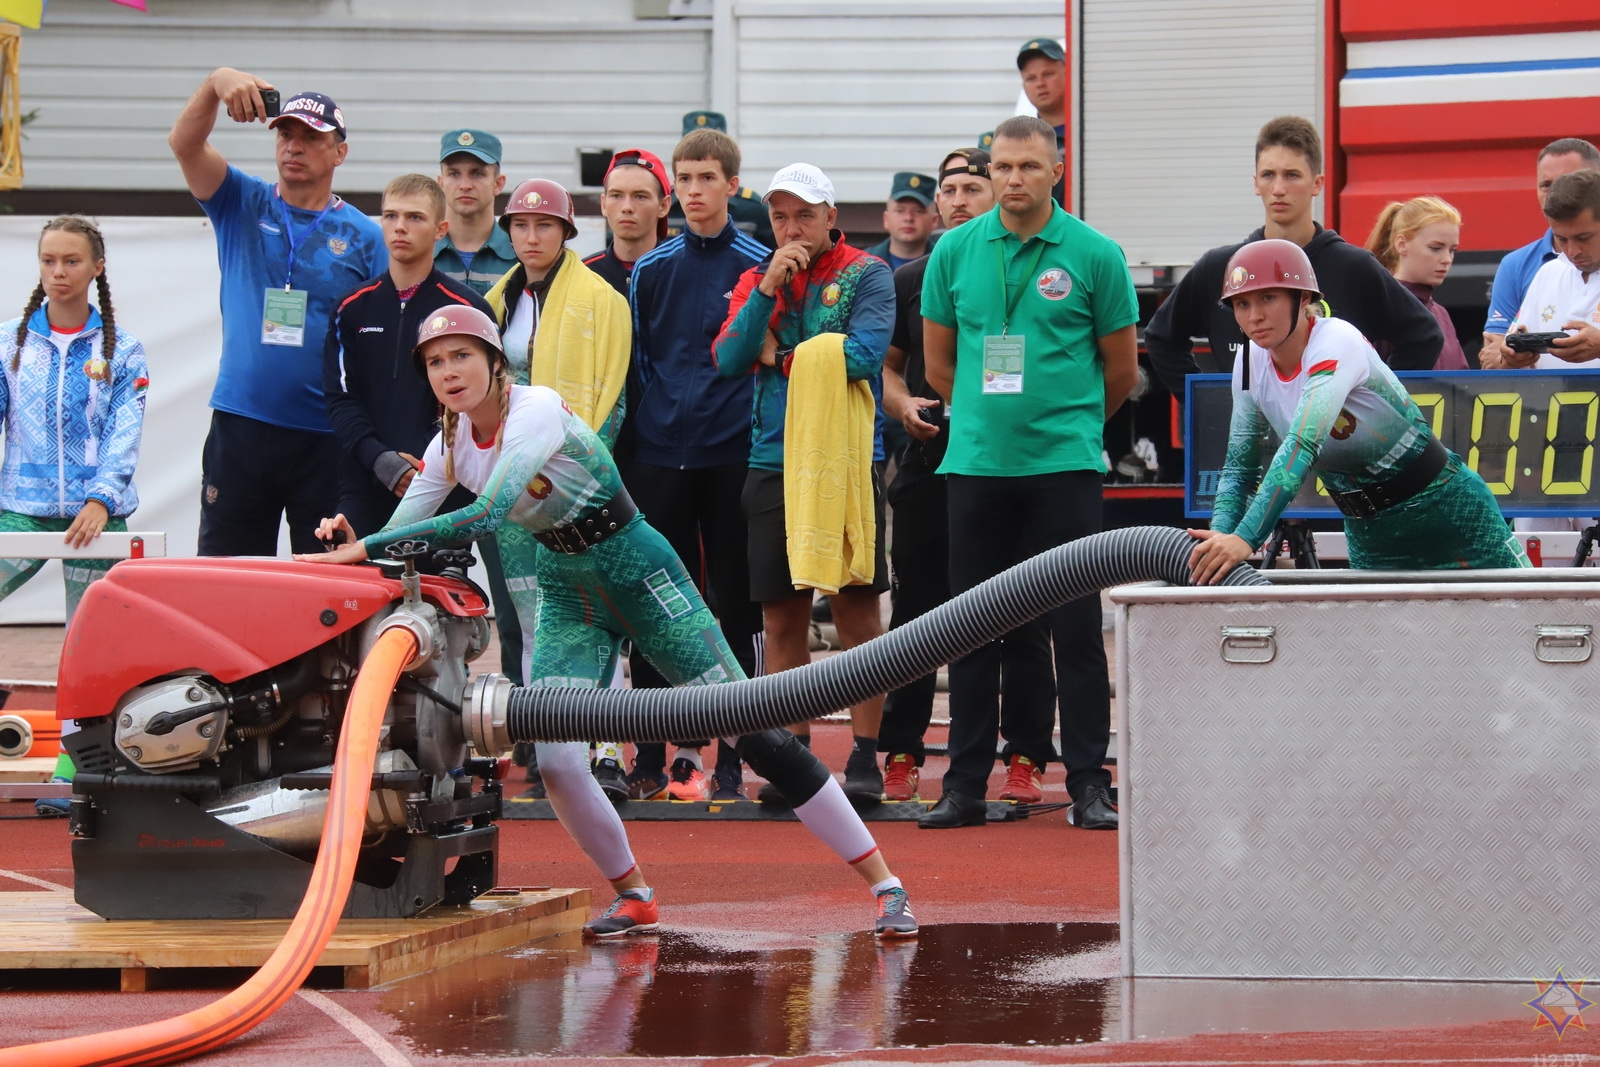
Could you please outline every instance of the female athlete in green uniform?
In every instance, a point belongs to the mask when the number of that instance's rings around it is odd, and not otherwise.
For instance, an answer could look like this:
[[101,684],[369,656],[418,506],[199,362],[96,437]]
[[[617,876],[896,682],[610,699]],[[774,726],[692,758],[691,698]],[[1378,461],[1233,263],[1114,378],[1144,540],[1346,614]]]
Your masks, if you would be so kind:
[[[1222,295],[1248,339],[1233,370],[1233,409],[1228,450],[1209,530],[1189,530],[1198,541],[1189,561],[1195,584],[1214,584],[1263,544],[1313,468],[1344,515],[1351,567],[1364,569],[1511,568],[1531,566],[1483,480],[1435,438],[1414,401],[1358,330],[1347,322],[1309,314],[1320,293],[1310,262],[1301,247],[1283,239],[1245,244],[1229,261]],[[1283,440],[1264,476],[1260,468],[1260,439],[1269,425]]]
[[[499,333],[491,318],[466,306],[441,310],[422,324],[414,357],[444,407],[443,430],[429,445],[421,468],[386,528],[359,541],[343,515],[323,521],[317,535],[329,541],[341,530],[351,541],[327,554],[296,557],[314,563],[354,563],[400,540],[421,540],[436,548],[494,534],[499,542],[506,577],[525,631],[536,634],[525,668],[530,686],[596,687],[610,682],[624,637],[633,641],[673,685],[707,684],[744,678],[715,619],[666,540],[639,516],[602,441],[550,388],[510,385]],[[880,937],[913,937],[918,930],[903,889],[835,779],[788,730],[771,730],[738,739],[740,755],[792,799],[798,818],[871,886],[878,903],[876,930]],[[619,894],[608,910],[584,929],[593,937],[614,937],[656,929],[657,904],[632,855],[621,820],[590,773],[586,743],[537,744],[538,763],[556,816]],[[434,511],[458,483],[479,494],[470,506],[435,517]]]

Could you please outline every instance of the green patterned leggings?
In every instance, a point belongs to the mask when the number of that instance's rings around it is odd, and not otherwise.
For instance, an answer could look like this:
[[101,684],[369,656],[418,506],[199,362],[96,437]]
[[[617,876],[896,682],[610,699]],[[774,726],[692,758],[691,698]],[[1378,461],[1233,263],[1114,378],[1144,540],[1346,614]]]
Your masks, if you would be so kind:
[[[88,585],[104,575],[116,561],[112,559],[71,559],[63,561],[67,619],[69,623]],[[0,533],[28,532],[32,533],[43,532],[64,533],[74,520],[36,517],[0,510]],[[0,559],[0,602],[33,577],[45,564],[46,560]],[[128,529],[123,518],[110,518],[105,527],[106,532],[124,532]]]

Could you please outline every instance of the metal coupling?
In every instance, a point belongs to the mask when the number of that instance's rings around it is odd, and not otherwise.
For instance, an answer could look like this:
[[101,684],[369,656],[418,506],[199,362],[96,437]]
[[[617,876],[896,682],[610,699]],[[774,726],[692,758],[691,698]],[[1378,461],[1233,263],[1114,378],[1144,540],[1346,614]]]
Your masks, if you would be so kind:
[[416,639],[417,651],[404,669],[410,671],[428,663],[437,652],[442,652],[447,646],[438,625],[436,615],[430,607],[424,605],[418,610],[403,608],[397,610],[385,619],[379,630],[379,634],[398,628],[406,630]]
[[509,698],[513,687],[509,679],[497,672],[476,676],[468,685],[462,703],[463,734],[479,757],[496,758],[512,748],[507,721]]

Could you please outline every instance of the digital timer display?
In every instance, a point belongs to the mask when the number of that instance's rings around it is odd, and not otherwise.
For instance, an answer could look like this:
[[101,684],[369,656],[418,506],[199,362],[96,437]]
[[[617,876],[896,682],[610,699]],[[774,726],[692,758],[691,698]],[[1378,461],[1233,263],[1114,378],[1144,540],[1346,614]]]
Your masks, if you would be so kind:
[[[1600,516],[1600,482],[1595,478],[1597,430],[1600,426],[1600,370],[1404,372],[1398,375],[1441,442],[1483,478],[1508,516]],[[1224,374],[1190,375],[1185,413],[1185,511],[1192,518],[1210,517],[1225,459],[1232,408],[1231,377]],[[1284,514],[1290,518],[1340,517],[1319,479],[1310,478]],[[1262,440],[1262,471],[1266,469],[1280,442],[1270,431]]]

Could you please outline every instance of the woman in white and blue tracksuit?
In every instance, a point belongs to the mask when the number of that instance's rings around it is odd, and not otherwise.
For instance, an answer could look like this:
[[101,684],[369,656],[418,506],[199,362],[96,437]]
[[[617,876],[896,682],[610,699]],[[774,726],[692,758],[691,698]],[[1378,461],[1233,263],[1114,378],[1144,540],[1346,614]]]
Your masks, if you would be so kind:
[[[116,328],[105,268],[103,239],[95,224],[79,216],[60,216],[46,224],[39,242],[40,280],[22,316],[0,326],[0,423],[4,426],[5,453],[0,468],[0,532],[58,532],[71,547],[85,547],[104,530],[122,531],[138,502],[132,479],[139,452],[148,377],[144,348],[136,338]],[[112,560],[73,559],[64,566],[68,620],[88,585],[110,568]],[[43,567],[43,559],[0,559],[0,601],[22,585]],[[40,800],[35,808],[42,814],[65,814],[65,800]],[[55,779],[70,780],[71,762],[63,752]],[[97,288],[98,309],[88,302],[91,283]]]

